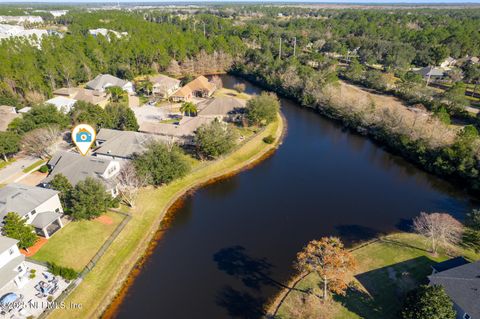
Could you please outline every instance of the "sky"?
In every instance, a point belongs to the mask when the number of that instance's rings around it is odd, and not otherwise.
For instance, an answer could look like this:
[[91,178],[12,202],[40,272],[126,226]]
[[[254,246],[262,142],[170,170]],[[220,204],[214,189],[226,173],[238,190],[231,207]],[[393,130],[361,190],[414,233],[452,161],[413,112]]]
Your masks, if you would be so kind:
[[0,4],[5,3],[60,3],[64,4],[75,3],[100,3],[104,4],[108,3],[112,3],[116,4],[117,2],[124,3],[169,3],[173,4],[178,3],[190,3],[194,2],[197,3],[206,2],[210,3],[219,2],[248,2],[269,3],[273,2],[290,3],[337,3],[341,4],[350,3],[383,3],[387,4],[400,3],[417,3],[421,4],[430,3],[450,3],[454,4],[471,3],[480,3],[480,0],[395,0],[391,1],[385,0],[351,0],[323,1],[289,0],[235,0],[189,0],[187,1],[165,0],[102,0],[104,1],[97,0],[0,0]]

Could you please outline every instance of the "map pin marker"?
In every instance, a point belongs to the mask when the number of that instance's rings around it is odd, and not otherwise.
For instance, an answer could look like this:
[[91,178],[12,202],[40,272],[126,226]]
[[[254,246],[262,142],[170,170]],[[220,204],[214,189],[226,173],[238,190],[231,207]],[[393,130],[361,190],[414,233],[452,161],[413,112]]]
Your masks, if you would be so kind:
[[81,155],[86,156],[91,146],[94,142],[96,138],[96,134],[95,129],[91,126],[87,124],[79,124],[73,128],[72,133],[72,139],[75,144]]

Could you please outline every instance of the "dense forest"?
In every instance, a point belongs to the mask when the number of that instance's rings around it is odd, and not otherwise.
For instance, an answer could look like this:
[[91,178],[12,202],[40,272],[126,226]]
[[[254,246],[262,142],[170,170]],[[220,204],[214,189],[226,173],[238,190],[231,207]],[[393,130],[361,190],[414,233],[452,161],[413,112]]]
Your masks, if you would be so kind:
[[[234,72],[285,96],[297,99],[303,106],[315,108],[357,130],[370,135],[430,171],[458,180],[478,189],[479,153],[478,133],[479,119],[465,110],[479,101],[465,97],[467,85],[476,86],[480,80],[480,64],[465,63],[447,76],[452,87],[444,92],[427,87],[419,75],[409,70],[413,67],[434,66],[449,56],[458,59],[480,55],[480,9],[412,9],[326,10],[286,7],[240,6],[215,6],[205,8],[187,9],[112,11],[87,11],[77,8],[58,18],[47,17],[42,28],[54,27],[62,33],[43,38],[38,46],[32,45],[31,40],[17,38],[3,40],[0,44],[0,103],[19,107],[41,104],[56,88],[80,85],[101,73],[109,73],[129,80],[141,75],[163,72],[181,78],[190,78],[194,75],[221,72]],[[393,111],[375,103],[354,103],[338,99],[339,78],[381,92],[395,95],[421,112],[430,112],[429,121],[420,121],[407,110]],[[127,33],[121,36],[92,36],[88,30],[102,28]],[[463,123],[459,130],[450,126],[452,119]],[[379,64],[380,68],[372,69],[372,64]]]

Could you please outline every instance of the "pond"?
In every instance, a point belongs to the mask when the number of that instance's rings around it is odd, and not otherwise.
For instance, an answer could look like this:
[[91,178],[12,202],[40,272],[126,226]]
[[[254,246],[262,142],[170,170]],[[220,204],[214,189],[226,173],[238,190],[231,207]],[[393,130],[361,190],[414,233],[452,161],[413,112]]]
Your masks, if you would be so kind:
[[[450,184],[420,170],[402,159],[387,152],[368,139],[345,130],[340,125],[286,99],[281,99],[282,109],[288,123],[288,129],[283,144],[272,156],[253,168],[237,175],[202,188],[183,199],[177,210],[173,221],[132,286],[115,316],[119,318],[260,318],[265,303],[274,296],[293,273],[293,262],[297,253],[309,240],[328,235],[338,235],[348,244],[372,238],[380,234],[406,229],[414,216],[422,212],[445,211],[460,219],[475,203],[468,196]],[[247,93],[259,93],[259,88],[243,80],[229,76],[223,76],[224,86],[231,87],[238,82],[247,84]]]

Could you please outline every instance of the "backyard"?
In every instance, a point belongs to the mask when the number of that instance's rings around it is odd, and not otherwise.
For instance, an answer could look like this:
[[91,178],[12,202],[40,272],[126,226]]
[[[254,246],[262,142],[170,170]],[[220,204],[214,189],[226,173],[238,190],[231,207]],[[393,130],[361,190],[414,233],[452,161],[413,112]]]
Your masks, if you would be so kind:
[[64,228],[60,230],[52,237],[48,241],[31,259],[47,262],[54,262],[60,265],[73,268],[80,272],[88,263],[122,220],[124,216],[112,212],[108,212],[99,219],[90,221],[86,220],[69,222]]
[[[401,302],[406,292],[427,281],[427,276],[432,273],[431,264],[451,258],[443,251],[435,258],[428,252],[426,243],[420,236],[408,233],[398,233],[381,238],[375,241],[352,250],[353,254],[357,261],[357,267],[353,284],[345,296],[334,296],[333,306],[328,308],[329,313],[328,318],[341,319],[367,318],[372,319],[396,319],[401,308]],[[302,299],[299,295],[305,294],[301,291],[311,290],[318,295],[322,295],[318,286],[318,278],[315,274],[311,274],[302,279],[295,287],[299,290],[292,290],[279,309],[276,318],[287,318],[295,308],[302,307],[299,303]],[[462,255],[472,260],[476,260],[480,257],[469,251],[458,248],[449,254]]]

